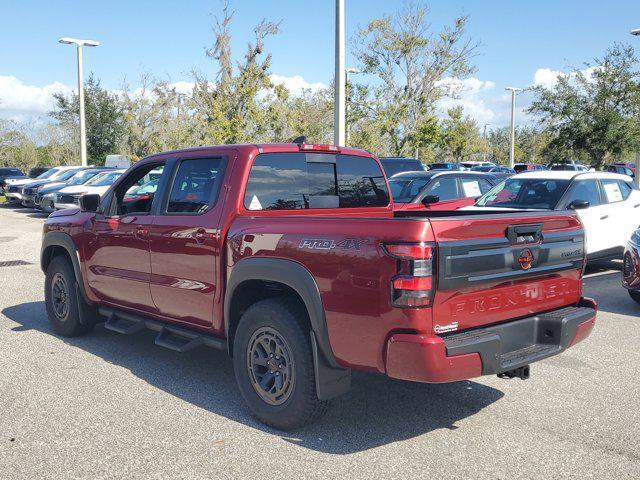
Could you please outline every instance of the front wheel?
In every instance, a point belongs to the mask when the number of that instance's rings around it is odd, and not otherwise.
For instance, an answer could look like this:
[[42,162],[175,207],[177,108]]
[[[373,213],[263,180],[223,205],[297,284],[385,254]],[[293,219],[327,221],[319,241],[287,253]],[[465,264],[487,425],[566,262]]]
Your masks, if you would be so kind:
[[95,321],[88,321],[82,323],[79,310],[79,300],[76,288],[76,278],[72,267],[67,259],[61,256],[55,256],[49,265],[46,272],[45,287],[45,300],[48,317],[54,331],[61,336],[70,337],[82,335],[91,331],[95,325]]
[[282,430],[290,430],[301,427],[316,420],[326,411],[329,402],[318,400],[316,392],[314,367],[309,332],[301,321],[307,313],[294,301],[286,298],[262,300],[253,305],[242,315],[236,333],[233,345],[233,358],[235,375],[241,393],[253,415],[266,424]]

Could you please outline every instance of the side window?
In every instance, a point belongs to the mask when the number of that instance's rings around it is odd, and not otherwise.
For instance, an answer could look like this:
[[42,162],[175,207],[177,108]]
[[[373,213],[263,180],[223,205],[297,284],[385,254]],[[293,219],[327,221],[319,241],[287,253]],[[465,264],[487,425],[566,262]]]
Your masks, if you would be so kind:
[[601,203],[600,194],[596,180],[583,180],[576,183],[569,195],[566,204],[568,205],[572,202],[578,200],[589,202],[589,207],[600,205]]
[[257,155],[248,178],[244,201],[245,207],[249,210],[292,210],[322,208],[347,208],[389,205],[389,195],[383,173],[373,158],[357,156],[299,152],[301,153],[272,153]]
[[[164,169],[164,163],[157,164],[148,164],[131,172],[117,187],[113,196],[109,210],[111,215],[149,214],[153,203],[155,191],[148,191],[144,195],[135,193],[147,184],[151,180],[152,176],[161,176]],[[105,174],[105,182],[107,176],[114,176],[119,174],[114,173],[114,175]],[[98,185],[103,182],[95,182]]]
[[204,159],[197,159],[181,160],[170,189],[170,193],[165,213],[184,214],[197,214],[205,211],[216,202],[222,177],[222,158],[208,158]]
[[457,184],[457,179],[452,176],[447,176],[438,178],[430,189],[428,193],[430,195],[434,195],[439,197],[440,201],[458,199]]
[[626,196],[621,187],[621,185],[625,183],[620,181],[616,179],[602,179],[601,182],[605,195],[605,199],[607,203],[613,203],[625,200],[628,196],[631,190],[626,190]]
[[481,184],[480,185],[481,179],[471,178],[462,178],[461,180],[463,189],[463,193],[464,197],[469,198],[474,198],[478,197],[484,193],[489,190],[482,191]]
[[629,197],[629,196],[632,190],[632,188],[625,182],[621,180],[617,180],[624,201],[625,200]]
[[485,194],[493,188],[493,186],[490,182],[485,179],[479,179],[479,183],[481,194]]

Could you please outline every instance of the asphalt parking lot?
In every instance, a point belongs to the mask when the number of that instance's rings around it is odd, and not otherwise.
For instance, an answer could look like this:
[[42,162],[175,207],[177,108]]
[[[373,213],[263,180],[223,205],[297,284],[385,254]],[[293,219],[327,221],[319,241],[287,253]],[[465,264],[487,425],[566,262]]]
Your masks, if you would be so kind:
[[43,299],[44,277],[38,266],[42,214],[0,206],[0,460],[0,478],[277,478],[497,478],[506,479],[557,478],[640,478],[640,305],[635,304],[620,286],[618,264],[612,263],[589,269],[584,293],[598,300],[601,312],[593,335],[572,350],[532,366],[531,380],[503,380],[493,377],[446,385],[423,385],[390,380],[382,376],[355,373],[351,392],[335,401],[324,419],[307,429],[288,435],[265,427],[248,416],[235,384],[230,360],[223,353],[204,349],[181,355],[155,346],[150,333],[124,337],[99,327],[87,337],[66,340],[53,334],[47,322]]

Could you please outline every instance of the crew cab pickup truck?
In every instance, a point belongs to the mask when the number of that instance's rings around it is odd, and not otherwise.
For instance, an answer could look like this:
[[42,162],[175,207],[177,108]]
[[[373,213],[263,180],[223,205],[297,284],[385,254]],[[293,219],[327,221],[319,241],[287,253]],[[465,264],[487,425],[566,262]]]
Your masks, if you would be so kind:
[[[156,344],[182,353],[202,345],[225,350],[231,355],[240,392],[254,416],[267,424],[285,430],[300,427],[320,416],[330,399],[349,390],[352,370],[364,370],[416,382],[453,382],[490,374],[527,378],[530,363],[560,353],[587,337],[594,326],[597,308],[593,300],[581,296],[585,235],[574,212],[452,211],[395,212],[380,162],[370,152],[342,147],[295,143],[206,147],[155,154],[134,164],[102,195],[83,195],[79,207],[54,212],[45,222],[41,255],[47,312],[54,331],[63,336],[87,334],[100,320],[108,330],[130,335],[146,328],[157,332]],[[151,170],[160,171],[157,188],[135,199],[137,189]]]

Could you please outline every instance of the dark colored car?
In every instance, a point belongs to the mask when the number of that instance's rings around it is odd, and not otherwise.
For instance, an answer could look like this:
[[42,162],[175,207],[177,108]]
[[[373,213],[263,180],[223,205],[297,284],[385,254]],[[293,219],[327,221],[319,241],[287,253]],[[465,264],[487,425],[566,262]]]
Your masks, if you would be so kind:
[[4,194],[4,180],[8,178],[25,178],[24,174],[21,170],[17,168],[5,167],[0,167],[0,195]]
[[428,164],[427,167],[428,170],[447,170],[462,171],[465,169],[460,164],[456,163],[450,163],[444,162],[446,163],[436,163]]
[[[589,335],[595,323],[596,303],[582,296],[583,228],[573,212],[395,212],[380,162],[367,151],[329,145],[296,143],[202,147],[157,154],[138,161],[102,195],[85,194],[77,207],[54,212],[44,222],[41,253],[46,311],[54,331],[65,337],[86,334],[101,320],[108,330],[130,335],[146,328],[157,332],[156,344],[182,353],[204,345],[225,351],[231,356],[240,394],[256,418],[279,429],[294,429],[314,420],[326,410],[328,400],[349,390],[352,369],[376,372],[398,379],[435,383],[458,381],[489,374],[528,378],[530,363],[561,353]],[[149,172],[162,169],[157,189],[132,198],[126,194],[147,182]]]
[[476,166],[471,168],[471,171],[476,172],[481,172],[488,173],[495,177],[499,179],[504,179],[512,176],[516,174],[515,170],[505,166],[499,165],[495,166]]
[[549,166],[549,170],[554,171],[572,171],[585,172],[590,171],[588,167],[582,164],[576,163],[556,163],[558,164],[553,164]]
[[624,288],[626,288],[630,296],[635,302],[640,303],[640,229],[637,229],[632,235],[626,246],[623,256],[623,273],[622,284]]
[[380,161],[382,164],[385,174],[388,178],[398,173],[412,171],[424,171],[426,166],[418,159],[398,157],[381,157]]
[[489,174],[464,171],[452,172],[434,170],[425,172],[408,172],[395,175],[388,180],[395,210],[453,210],[474,204],[476,199],[488,191],[499,182],[497,178]]
[[541,164],[525,163],[517,163],[516,165],[515,163],[513,170],[517,173],[521,173],[527,171],[533,171],[548,170],[547,166]]

